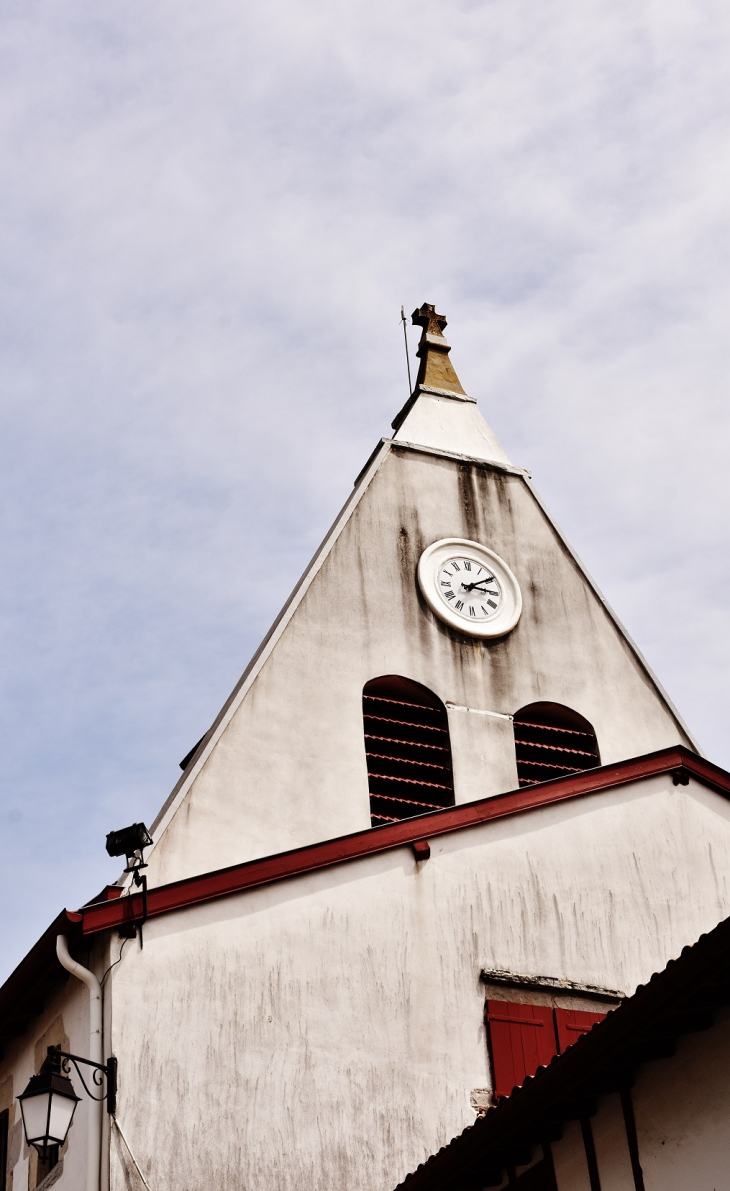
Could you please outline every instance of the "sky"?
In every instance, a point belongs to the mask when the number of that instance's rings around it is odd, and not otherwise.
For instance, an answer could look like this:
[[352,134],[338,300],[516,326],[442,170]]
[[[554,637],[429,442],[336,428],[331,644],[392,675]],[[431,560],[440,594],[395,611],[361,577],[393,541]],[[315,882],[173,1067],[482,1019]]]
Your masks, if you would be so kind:
[[730,9],[716,0],[555,0],[351,1],[207,0],[207,4],[8,0],[0,15],[0,550],[0,718],[4,775],[0,792],[0,980],[64,907],[75,908],[120,873],[103,849],[106,832],[141,818],[150,823],[179,775],[178,762],[206,730],[351,489],[352,481],[408,394],[400,311],[431,301],[448,317],[453,364],[515,463],[532,469],[537,488],[712,760],[730,767],[726,714],[730,666],[729,453],[730,447]]

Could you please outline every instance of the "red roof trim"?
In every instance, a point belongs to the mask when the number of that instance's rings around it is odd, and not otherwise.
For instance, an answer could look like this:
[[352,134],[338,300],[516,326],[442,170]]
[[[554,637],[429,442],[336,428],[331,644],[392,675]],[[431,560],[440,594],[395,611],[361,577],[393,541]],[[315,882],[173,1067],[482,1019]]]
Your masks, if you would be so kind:
[[[676,746],[658,752],[451,808],[446,809],[197,876],[150,889],[148,895],[148,916],[152,917],[335,865],[501,818],[676,770],[681,770],[727,797],[730,793],[730,774],[681,746]],[[142,896],[138,893],[109,902],[103,902],[83,908],[83,933],[89,935],[133,922],[142,916]]]

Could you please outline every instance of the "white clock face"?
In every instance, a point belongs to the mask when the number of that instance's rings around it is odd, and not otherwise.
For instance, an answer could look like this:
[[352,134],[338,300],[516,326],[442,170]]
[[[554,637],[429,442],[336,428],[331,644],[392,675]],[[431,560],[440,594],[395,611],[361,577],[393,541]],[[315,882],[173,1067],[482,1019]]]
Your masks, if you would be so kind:
[[443,563],[438,572],[437,586],[439,594],[447,606],[468,621],[484,621],[498,612],[502,599],[501,587],[491,568],[485,567],[477,558],[463,554],[459,554]]
[[453,538],[435,542],[422,553],[418,568],[418,578],[422,593],[431,609],[442,621],[463,633],[484,638],[502,636],[514,628],[521,614],[522,600],[517,580],[507,564],[495,553],[479,543]]

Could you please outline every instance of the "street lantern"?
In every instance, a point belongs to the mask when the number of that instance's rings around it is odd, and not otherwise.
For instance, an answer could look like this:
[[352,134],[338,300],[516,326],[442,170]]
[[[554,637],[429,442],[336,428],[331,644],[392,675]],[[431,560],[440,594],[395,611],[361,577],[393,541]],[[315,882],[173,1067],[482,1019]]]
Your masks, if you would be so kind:
[[60,1048],[49,1047],[39,1075],[32,1076],[24,1092],[19,1096],[19,1100],[27,1144],[36,1148],[41,1157],[45,1159],[49,1147],[62,1146],[66,1139],[79,1098],[75,1093],[70,1079],[62,1072]]

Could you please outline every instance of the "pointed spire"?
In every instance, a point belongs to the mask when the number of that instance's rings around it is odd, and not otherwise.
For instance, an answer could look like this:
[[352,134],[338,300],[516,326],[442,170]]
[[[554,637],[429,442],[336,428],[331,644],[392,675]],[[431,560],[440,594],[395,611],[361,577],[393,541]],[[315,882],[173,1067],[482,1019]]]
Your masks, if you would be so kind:
[[420,363],[416,384],[409,398],[392,423],[394,439],[464,456],[509,464],[509,460],[492,431],[477,408],[476,399],[466,394],[449,359],[450,347],[442,332],[448,323],[444,316],[437,313],[434,305],[425,303],[412,314],[412,323],[423,328],[417,353]]
[[416,355],[421,359],[416,384],[416,392],[422,386],[462,394],[466,394],[449,359],[450,346],[442,333],[448,322],[445,317],[436,313],[435,305],[425,303],[412,313],[412,323],[422,327],[422,333]]

